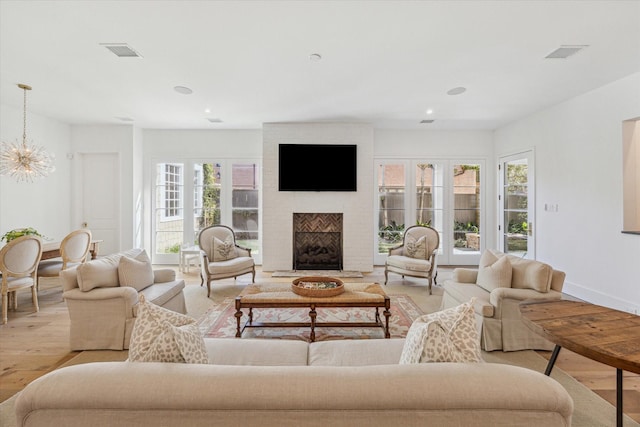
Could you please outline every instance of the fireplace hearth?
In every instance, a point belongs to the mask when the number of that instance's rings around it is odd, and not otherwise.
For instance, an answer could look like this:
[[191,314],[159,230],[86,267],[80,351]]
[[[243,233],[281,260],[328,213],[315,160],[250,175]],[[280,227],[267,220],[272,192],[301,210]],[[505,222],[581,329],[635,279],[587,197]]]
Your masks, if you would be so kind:
[[342,213],[293,213],[293,270],[343,270],[342,235]]

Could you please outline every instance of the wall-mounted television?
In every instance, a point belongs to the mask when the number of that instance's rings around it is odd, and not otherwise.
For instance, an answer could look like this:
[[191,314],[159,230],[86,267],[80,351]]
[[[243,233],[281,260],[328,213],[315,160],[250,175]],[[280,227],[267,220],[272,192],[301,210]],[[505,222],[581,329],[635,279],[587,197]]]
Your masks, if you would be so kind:
[[357,191],[357,145],[322,144],[279,144],[279,191],[306,191],[351,192]]

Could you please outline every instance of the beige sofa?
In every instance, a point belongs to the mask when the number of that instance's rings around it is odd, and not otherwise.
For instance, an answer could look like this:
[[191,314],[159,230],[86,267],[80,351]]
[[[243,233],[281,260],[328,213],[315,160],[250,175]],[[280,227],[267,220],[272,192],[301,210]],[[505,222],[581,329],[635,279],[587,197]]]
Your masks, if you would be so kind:
[[[72,351],[104,349],[115,350],[128,349],[132,329],[135,322],[139,295],[143,294],[148,301],[186,315],[186,308],[183,290],[185,285],[184,280],[176,280],[176,272],[171,269],[151,270],[150,263],[142,273],[134,270],[145,262],[136,263],[135,259],[144,255],[141,249],[133,249],[106,256],[86,263],[79,267],[59,272],[63,288],[63,297],[67,303],[70,319],[70,346]],[[120,262],[123,255],[132,260],[126,266],[131,266],[129,273],[123,276],[122,266]]]
[[[488,250],[482,256],[479,269],[456,268],[451,279],[444,282],[444,291],[441,309],[451,308],[475,298],[475,310],[477,323],[480,329],[482,348],[486,351],[500,350],[507,351],[514,351],[526,349],[549,350],[554,349],[554,344],[532,331],[522,321],[518,305],[524,300],[561,299],[565,273],[554,269],[549,265],[538,261],[519,258],[496,251]],[[497,259],[501,262],[490,263]],[[509,271],[503,270],[506,265]]]
[[62,368],[33,381],[20,393],[16,403],[17,426],[33,427],[59,425],[69,427],[136,426],[333,426],[439,426],[570,426],[574,403],[565,389],[553,379],[535,371],[510,365],[483,363],[439,363],[398,365],[405,339],[353,340],[313,342],[281,340],[217,338],[205,340],[210,364],[193,364],[110,362],[93,363]]

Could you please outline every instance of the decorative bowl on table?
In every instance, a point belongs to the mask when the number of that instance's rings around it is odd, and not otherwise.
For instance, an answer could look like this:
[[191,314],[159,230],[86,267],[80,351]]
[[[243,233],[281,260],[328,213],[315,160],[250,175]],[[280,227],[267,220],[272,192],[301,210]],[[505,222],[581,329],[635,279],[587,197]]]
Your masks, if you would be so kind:
[[307,297],[329,297],[336,296],[344,292],[344,285],[342,281],[336,278],[321,276],[311,276],[307,277],[301,277],[293,280],[291,287],[293,292],[299,295]]

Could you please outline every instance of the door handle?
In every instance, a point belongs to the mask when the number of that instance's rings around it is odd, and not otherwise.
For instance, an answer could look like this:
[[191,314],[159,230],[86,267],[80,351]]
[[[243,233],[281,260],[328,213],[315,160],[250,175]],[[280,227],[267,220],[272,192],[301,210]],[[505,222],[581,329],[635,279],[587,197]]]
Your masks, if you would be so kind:
[[82,228],[86,228],[88,227],[88,223],[87,222],[83,222],[82,224]]

